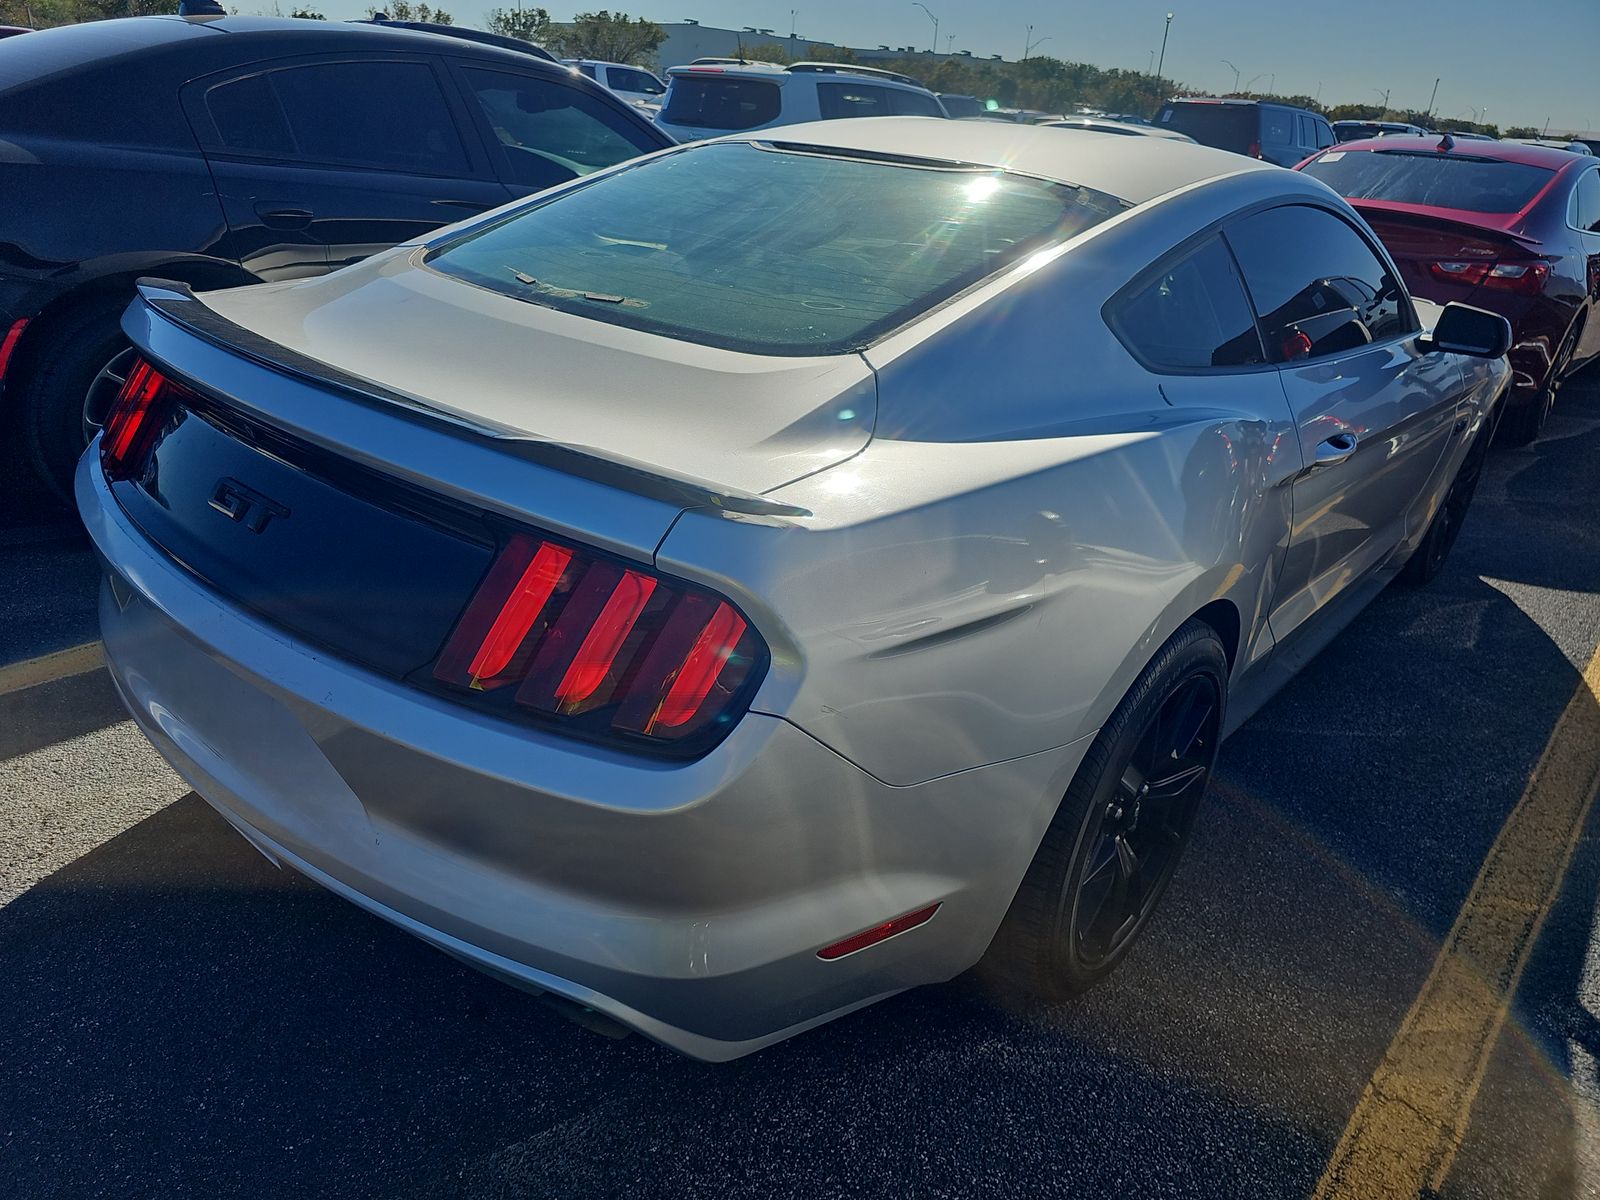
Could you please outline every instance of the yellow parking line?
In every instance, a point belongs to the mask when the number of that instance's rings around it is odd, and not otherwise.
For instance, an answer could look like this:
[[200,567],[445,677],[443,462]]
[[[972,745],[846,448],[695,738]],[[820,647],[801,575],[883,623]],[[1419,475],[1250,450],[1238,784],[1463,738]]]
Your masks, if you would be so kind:
[[1398,1200],[1441,1188],[1461,1145],[1481,1082],[1531,951],[1560,888],[1600,783],[1600,653],[1598,649],[1555,727],[1519,801],[1497,837],[1427,979],[1366,1088],[1314,1192],[1315,1200]]
[[0,696],[93,671],[103,665],[103,649],[100,642],[94,641],[28,660],[0,667]]

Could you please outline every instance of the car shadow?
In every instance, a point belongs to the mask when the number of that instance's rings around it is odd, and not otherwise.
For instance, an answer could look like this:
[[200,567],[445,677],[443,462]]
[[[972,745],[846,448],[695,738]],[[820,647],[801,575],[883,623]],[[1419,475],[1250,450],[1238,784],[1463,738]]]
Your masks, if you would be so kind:
[[[1529,451],[1492,456],[1483,491],[1445,575],[1423,591],[1390,590],[1225,747],[1217,789],[1172,892],[1145,940],[1112,980],[1071,1005],[1013,1009],[968,978],[906,994],[735,1063],[707,1067],[636,1038],[605,1040],[261,859],[195,795],[184,797],[46,878],[0,911],[0,1188],[15,1196],[974,1196],[1304,1196],[1313,1185],[1577,683],[1594,625],[1568,619],[1572,593],[1600,593],[1600,558],[1587,525],[1600,491],[1600,386],[1558,412],[1550,436]],[[1586,996],[1600,847],[1590,827],[1487,1077],[1451,1193],[1575,1195],[1582,1119],[1566,1078],[1598,1039]]]

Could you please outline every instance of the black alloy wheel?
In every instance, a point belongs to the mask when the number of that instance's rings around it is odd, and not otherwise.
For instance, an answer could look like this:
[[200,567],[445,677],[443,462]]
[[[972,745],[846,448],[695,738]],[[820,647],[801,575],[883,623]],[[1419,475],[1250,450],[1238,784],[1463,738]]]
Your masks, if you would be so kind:
[[1221,699],[1214,679],[1196,673],[1186,678],[1151,718],[1121,773],[1113,794],[1087,832],[1085,862],[1071,906],[1071,932],[1078,961],[1087,969],[1120,958],[1148,917],[1171,879],[1210,777],[1220,731]]
[[1058,808],[979,971],[1005,996],[1054,1001],[1077,995],[1103,979],[1125,957],[1149,921],[1172,878],[1191,833],[1215,765],[1225,714],[1228,660],[1217,631],[1199,620],[1190,620],[1156,654],[1096,736]]

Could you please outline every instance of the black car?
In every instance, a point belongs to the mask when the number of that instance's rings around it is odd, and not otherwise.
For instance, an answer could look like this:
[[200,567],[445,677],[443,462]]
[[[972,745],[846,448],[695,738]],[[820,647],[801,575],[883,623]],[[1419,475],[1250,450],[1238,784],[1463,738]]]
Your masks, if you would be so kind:
[[638,110],[564,67],[518,51],[379,25],[262,18],[161,16],[85,23],[0,41],[0,401],[40,477],[67,497],[74,464],[116,390],[124,345],[118,321],[140,275],[162,276],[207,289],[320,274],[523,195],[674,143]]
[[1335,135],[1326,118],[1308,110],[1266,101],[1188,97],[1167,102],[1154,122],[1159,127],[1182,132],[1202,144],[1235,152],[1291,168],[1317,151],[1335,144]]

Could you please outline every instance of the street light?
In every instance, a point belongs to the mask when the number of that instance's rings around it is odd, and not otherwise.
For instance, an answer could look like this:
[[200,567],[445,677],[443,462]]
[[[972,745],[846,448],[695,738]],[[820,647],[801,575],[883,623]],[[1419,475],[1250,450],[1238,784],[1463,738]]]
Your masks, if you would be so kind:
[[946,46],[946,53],[947,57],[950,53],[953,45],[954,34],[946,35],[947,48]]
[[1254,85],[1260,78],[1267,77],[1265,72],[1254,77],[1245,83],[1245,93],[1247,96],[1253,94],[1252,91]]
[[1229,60],[1218,60],[1234,71],[1235,79],[1233,91],[1236,93],[1239,91],[1240,69]]
[[790,40],[793,41],[795,37],[797,10],[791,9],[791,32],[789,36]]
[[1371,90],[1381,95],[1383,103],[1383,111],[1380,117],[1387,117],[1389,110],[1389,100],[1391,89],[1378,89],[1374,86]]
[[939,19],[926,5],[917,0],[913,0],[915,6],[921,8],[933,23],[933,40],[932,45],[934,54],[937,54],[937,48],[939,25]]
[[1156,75],[1159,82],[1163,77],[1164,65],[1164,56],[1171,24],[1175,14],[1169,11],[1166,15],[1164,29]]
[[1052,39],[1048,36],[1034,40],[1032,36],[1034,25],[1026,25],[1025,49],[1022,61],[1027,61],[1031,56],[1032,49]]

